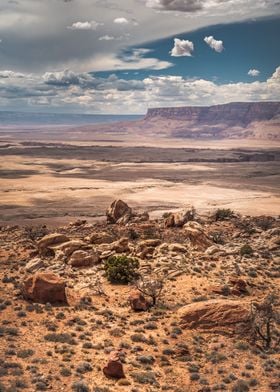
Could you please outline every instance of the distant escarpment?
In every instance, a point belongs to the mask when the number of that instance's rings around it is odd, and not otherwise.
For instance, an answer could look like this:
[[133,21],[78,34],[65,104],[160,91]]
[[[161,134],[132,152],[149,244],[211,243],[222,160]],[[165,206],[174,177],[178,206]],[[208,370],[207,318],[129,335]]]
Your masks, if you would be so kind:
[[280,102],[238,102],[220,105],[210,106],[195,106],[177,107],[155,108],[148,109],[144,121],[151,123],[164,121],[169,123],[169,127],[172,136],[176,137],[197,138],[207,137],[226,138],[242,138],[279,139],[280,135]]

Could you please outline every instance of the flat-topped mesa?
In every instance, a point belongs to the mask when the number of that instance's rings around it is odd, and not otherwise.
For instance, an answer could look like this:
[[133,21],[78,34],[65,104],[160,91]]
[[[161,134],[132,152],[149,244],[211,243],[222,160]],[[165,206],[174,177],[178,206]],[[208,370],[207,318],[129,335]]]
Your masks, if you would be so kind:
[[190,121],[196,123],[206,123],[210,124],[217,123],[225,123],[233,125],[246,125],[255,121],[266,121],[278,118],[280,117],[280,102],[236,102],[232,103],[210,106],[193,106],[177,107],[155,108],[148,109],[145,120],[149,120],[160,117],[160,118],[184,121]]

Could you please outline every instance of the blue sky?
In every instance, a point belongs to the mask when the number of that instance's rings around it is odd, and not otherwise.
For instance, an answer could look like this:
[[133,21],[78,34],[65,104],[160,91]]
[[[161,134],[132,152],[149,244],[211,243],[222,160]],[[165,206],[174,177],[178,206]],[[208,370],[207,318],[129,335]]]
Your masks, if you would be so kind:
[[[161,60],[171,61],[175,66],[162,70],[116,71],[116,75],[126,79],[142,79],[151,75],[180,75],[190,78],[202,78],[216,81],[217,83],[240,82],[251,82],[253,78],[248,75],[248,71],[253,68],[258,69],[260,73],[257,79],[264,82],[274,71],[280,63],[280,45],[279,41],[280,33],[280,18],[268,18],[264,19],[252,20],[240,23],[226,24],[211,26],[194,31],[175,35],[156,41],[144,43],[138,46],[153,50],[144,57],[151,55]],[[175,37],[192,41],[195,47],[192,57],[170,57],[169,53],[173,46],[173,42]],[[222,53],[218,53],[211,49],[204,41],[204,36],[212,36],[218,39],[222,40],[225,48]],[[111,71],[95,73],[103,77],[110,75]],[[129,48],[125,51],[129,53]]]
[[149,107],[212,105],[236,101],[271,101],[280,100],[280,0],[66,0],[0,0],[0,110],[110,114],[144,114]]

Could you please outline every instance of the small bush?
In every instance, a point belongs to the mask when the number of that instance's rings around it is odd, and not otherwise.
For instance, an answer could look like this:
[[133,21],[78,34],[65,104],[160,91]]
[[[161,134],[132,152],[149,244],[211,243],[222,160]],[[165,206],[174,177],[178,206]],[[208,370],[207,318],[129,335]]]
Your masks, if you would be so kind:
[[54,333],[50,333],[50,334],[45,335],[44,339],[48,341],[62,343],[66,343],[71,345],[75,345],[76,343],[75,339],[69,334],[65,333],[58,334]]
[[214,216],[213,216],[215,221],[220,221],[229,219],[233,217],[234,217],[234,211],[233,211],[230,209],[217,209],[214,214]]
[[253,254],[253,250],[251,246],[248,244],[243,245],[240,249],[240,254],[241,256],[245,256],[249,255],[248,256]]
[[249,388],[247,382],[243,380],[238,380],[234,385],[232,389],[232,392],[245,392],[249,391]]
[[75,392],[90,392],[90,388],[82,381],[77,381],[72,384],[72,390]]
[[137,270],[139,268],[139,264],[138,260],[124,256],[112,256],[107,259],[104,266],[106,276],[108,280],[112,283],[127,284],[134,280],[138,277]]

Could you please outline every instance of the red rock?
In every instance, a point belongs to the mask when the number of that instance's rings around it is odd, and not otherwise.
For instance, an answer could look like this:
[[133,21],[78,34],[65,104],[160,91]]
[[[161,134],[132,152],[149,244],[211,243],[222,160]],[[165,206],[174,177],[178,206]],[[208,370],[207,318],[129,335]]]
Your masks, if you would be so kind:
[[65,291],[66,286],[66,282],[58,276],[51,272],[46,272],[44,273],[37,273],[29,277],[23,282],[22,291],[24,298],[40,303],[63,303],[67,304],[66,292]]
[[149,303],[146,299],[142,293],[137,290],[130,292],[129,301],[130,305],[133,311],[146,311],[149,307]]
[[118,351],[113,351],[115,352],[112,352],[106,366],[103,368],[103,372],[106,377],[109,377],[118,379],[125,378],[123,367],[122,362],[121,364],[120,356]]
[[240,278],[235,278],[233,277],[229,279],[229,284],[233,286],[232,290],[231,291],[232,294],[237,295],[248,294],[248,289],[246,281]]
[[237,300],[221,299],[219,300],[212,300],[193,303],[185,306],[179,310],[179,316],[181,320],[180,324],[186,328],[211,329],[228,329],[235,330],[238,325],[248,326],[250,319],[250,307],[248,303],[243,301]]

